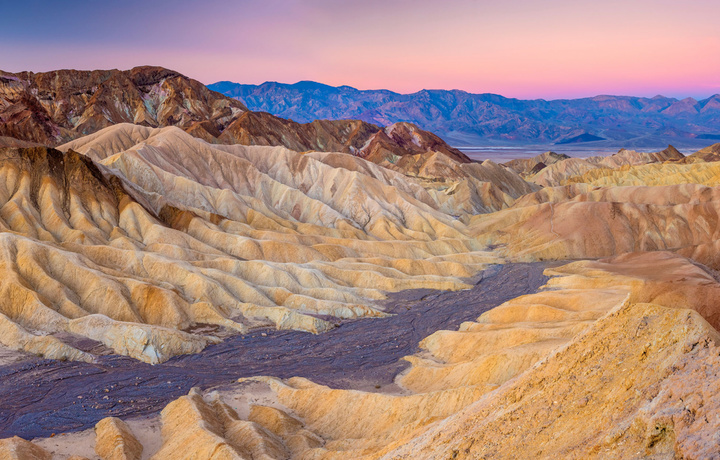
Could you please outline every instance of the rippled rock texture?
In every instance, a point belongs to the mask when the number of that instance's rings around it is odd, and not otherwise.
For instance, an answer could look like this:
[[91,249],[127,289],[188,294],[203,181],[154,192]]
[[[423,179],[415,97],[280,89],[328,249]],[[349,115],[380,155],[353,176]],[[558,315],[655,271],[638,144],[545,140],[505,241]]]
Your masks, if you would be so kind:
[[0,360],[26,359],[0,368],[3,381],[0,427],[6,435],[46,436],[63,431],[95,429],[29,442],[14,436],[0,441],[0,456],[10,458],[90,457],[175,459],[180,458],[709,458],[717,453],[718,336],[720,289],[712,271],[720,268],[716,145],[686,157],[673,148],[651,153],[623,150],[608,158],[576,159],[550,153],[505,165],[472,162],[437,137],[405,122],[383,128],[351,120],[301,124],[252,111],[178,74],[158,67],[127,71],[2,74],[0,78],[0,324]]
[[[396,377],[397,390],[383,393],[329,388],[303,378],[281,379],[265,377],[242,379],[240,383],[208,394],[195,390],[166,406],[159,419],[129,422],[143,433],[150,458],[212,458],[217,451],[224,458],[301,458],[305,459],[378,458],[609,458],[709,458],[718,451],[715,395],[720,370],[717,325],[720,286],[706,270],[679,256],[661,252],[649,254],[630,254],[616,259],[578,262],[546,270],[550,278],[544,290],[512,299],[452,331],[439,331],[422,340],[420,353],[406,357],[412,366]],[[82,433],[68,436],[65,443],[88,438]],[[37,445],[49,445],[48,440],[37,440]]]
[[535,189],[516,174],[491,163],[465,165],[444,156],[443,166],[457,173],[439,183],[396,172],[351,155],[319,152],[300,153],[280,147],[210,145],[174,127],[155,129],[122,123],[60,147],[65,153],[47,148],[7,149],[0,152],[0,216],[3,277],[0,324],[4,346],[54,358],[92,360],[92,356],[72,345],[79,338],[89,338],[112,350],[153,364],[179,354],[194,353],[219,339],[194,327],[208,324],[220,329],[219,335],[245,332],[254,327],[266,326],[320,333],[333,327],[333,318],[379,317],[386,314],[373,304],[387,292],[413,288],[462,289],[469,287],[466,280],[497,258],[474,240],[463,216],[505,208],[521,195]]

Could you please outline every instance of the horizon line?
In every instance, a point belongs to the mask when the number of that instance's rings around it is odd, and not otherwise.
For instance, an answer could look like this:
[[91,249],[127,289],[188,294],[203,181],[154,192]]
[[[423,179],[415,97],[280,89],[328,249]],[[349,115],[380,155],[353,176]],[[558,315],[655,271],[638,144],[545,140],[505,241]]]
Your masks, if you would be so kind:
[[627,94],[598,93],[593,95],[574,97],[564,97],[550,98],[538,97],[528,98],[509,96],[492,92],[474,92],[457,88],[450,89],[438,88],[425,88],[412,92],[400,92],[385,88],[369,88],[363,89],[350,85],[334,85],[312,80],[299,80],[294,83],[288,83],[272,80],[267,80],[261,83],[241,83],[228,80],[221,80],[211,83],[202,83],[207,87],[223,83],[229,83],[238,85],[259,87],[265,84],[271,83],[288,86],[292,86],[304,83],[312,83],[337,89],[342,88],[349,88],[358,91],[387,91],[398,95],[409,96],[425,91],[461,92],[473,95],[490,95],[502,97],[506,99],[555,101],[585,99],[591,99],[599,97],[619,97],[651,99],[658,98],[673,99],[680,101],[687,99],[692,99],[698,102],[704,101],[720,95],[720,89],[716,92],[704,97],[687,96],[683,97],[667,96],[659,93],[653,96],[640,96]]
[[125,72],[142,67],[153,67],[160,68],[177,73],[187,78],[195,79],[207,87],[221,83],[227,83],[258,87],[268,83],[273,83],[281,85],[292,86],[304,83],[312,83],[333,88],[350,88],[357,91],[387,91],[398,95],[409,96],[425,91],[461,92],[472,95],[486,95],[497,96],[507,99],[534,101],[544,101],[548,102],[568,100],[589,99],[600,97],[632,98],[653,99],[658,97],[680,101],[687,99],[692,99],[698,102],[704,101],[720,95],[720,88],[706,96],[686,96],[682,97],[676,96],[666,96],[659,93],[653,96],[641,96],[629,94],[597,93],[593,95],[589,95],[574,97],[522,97],[508,96],[494,92],[474,92],[458,88],[447,89],[443,88],[425,88],[412,92],[401,92],[386,88],[366,88],[362,89],[351,85],[343,84],[337,86],[313,80],[299,80],[294,83],[287,83],[274,80],[267,80],[261,83],[241,83],[228,80],[221,80],[211,83],[205,83],[192,77],[187,74],[162,65],[144,64],[125,69],[120,69],[116,67],[103,69],[99,68],[91,69],[85,69],[65,68],[42,71],[25,70],[11,71],[0,69],[0,72],[14,74],[23,72],[40,73],[48,73],[66,70],[82,72],[105,71],[117,70],[121,72]]

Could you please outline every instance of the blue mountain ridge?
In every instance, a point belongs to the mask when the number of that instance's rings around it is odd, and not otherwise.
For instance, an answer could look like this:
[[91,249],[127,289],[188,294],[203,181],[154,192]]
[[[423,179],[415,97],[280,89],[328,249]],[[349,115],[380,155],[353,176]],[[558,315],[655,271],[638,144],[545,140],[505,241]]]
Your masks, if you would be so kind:
[[456,146],[489,146],[573,143],[601,147],[653,147],[671,143],[677,146],[704,146],[711,140],[720,138],[720,93],[700,101],[690,98],[680,99],[658,96],[652,98],[605,95],[587,98],[548,100],[541,99],[527,100],[508,98],[495,94],[474,94],[459,90],[423,90],[408,95],[385,90],[360,90],[347,86],[335,87],[311,81],[303,81],[293,84],[268,82],[258,85],[248,85],[222,81],[207,86],[212,90],[240,100],[251,110],[267,112],[299,122],[308,122],[318,119],[358,119],[380,125],[386,125],[400,121],[410,122],[435,133]]

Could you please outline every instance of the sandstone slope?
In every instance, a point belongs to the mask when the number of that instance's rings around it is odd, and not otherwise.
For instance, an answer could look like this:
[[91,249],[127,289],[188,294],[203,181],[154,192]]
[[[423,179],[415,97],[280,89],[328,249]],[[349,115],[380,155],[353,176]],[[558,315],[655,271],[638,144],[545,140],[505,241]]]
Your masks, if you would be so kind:
[[651,187],[645,186],[595,188],[584,183],[570,186],[546,189],[524,196],[508,209],[491,214],[473,217],[470,226],[480,242],[498,246],[499,253],[518,260],[560,260],[605,257],[636,251],[670,250],[675,251],[714,268],[720,267],[716,249],[719,240],[717,221],[720,203],[719,189],[693,184],[683,184]]
[[[147,453],[153,459],[180,458],[300,458],[304,459],[385,458],[709,458],[717,452],[717,402],[713,395],[719,385],[720,353],[717,348],[720,286],[706,270],[679,256],[662,252],[627,255],[610,260],[577,262],[546,271],[551,277],[544,291],[514,299],[463,325],[459,331],[440,331],[423,340],[421,353],[407,358],[413,366],[397,379],[405,393],[387,394],[331,389],[297,377],[284,381],[266,378],[246,379],[240,388],[263,395],[261,403],[245,398],[245,404],[228,392],[203,394],[195,390],[166,407],[157,423],[162,425],[162,442]],[[132,445],[134,437],[129,429],[119,431],[117,439]]]
[[669,162],[684,162],[685,156],[672,146],[668,146],[665,150],[657,152],[640,152],[632,150],[622,149],[616,154],[605,157],[599,156],[582,159],[578,158],[568,158],[553,162],[546,167],[540,169],[533,175],[529,175],[528,180],[544,187],[558,186],[581,181],[576,178],[589,174],[604,174],[619,169],[623,169],[635,166]]
[[[384,316],[372,303],[386,292],[412,288],[463,289],[468,279],[496,258],[474,241],[459,214],[489,211],[505,207],[532,186],[496,165],[466,165],[471,173],[461,172],[451,185],[457,194],[347,154],[315,152],[302,154],[280,147],[211,145],[174,127],[156,129],[121,123],[61,147],[66,153],[44,148],[3,150],[1,160],[0,217],[4,300],[0,301],[4,346],[51,357],[88,360],[93,358],[62,339],[68,334],[90,338],[117,352],[155,364],[178,354],[196,352],[224,335],[266,325],[318,333],[334,326],[331,319]],[[197,324],[209,324],[219,328],[214,337],[189,332]]]
[[720,143],[717,143],[699,150],[696,152],[686,157],[685,162],[711,162],[720,161]]
[[531,158],[517,159],[512,160],[505,163],[503,165],[523,175],[532,175],[549,166],[560,161],[569,159],[570,156],[563,154],[559,154],[555,152],[549,151]]

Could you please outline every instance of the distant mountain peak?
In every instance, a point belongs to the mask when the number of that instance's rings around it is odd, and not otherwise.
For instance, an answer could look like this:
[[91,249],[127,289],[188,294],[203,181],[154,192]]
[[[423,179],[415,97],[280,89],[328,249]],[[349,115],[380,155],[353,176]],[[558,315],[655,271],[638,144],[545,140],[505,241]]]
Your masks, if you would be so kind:
[[323,90],[333,88],[332,86],[317,82],[308,80],[303,80],[289,86],[299,89],[312,90]]

